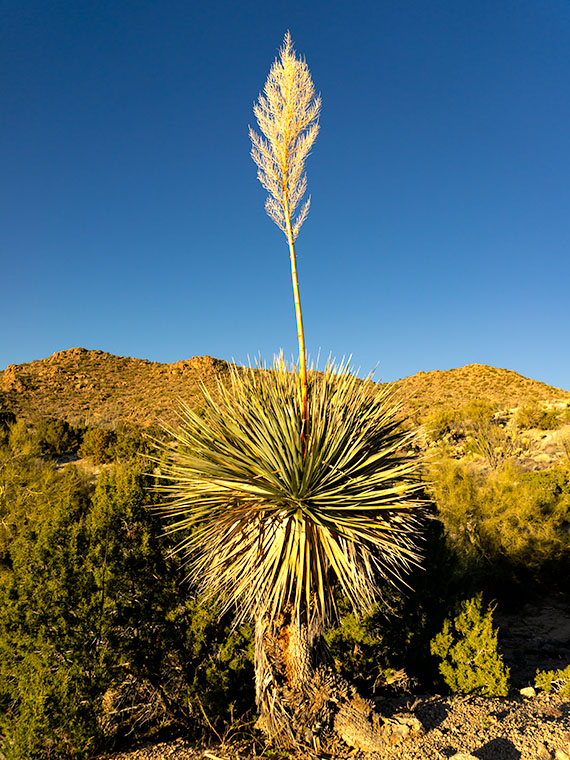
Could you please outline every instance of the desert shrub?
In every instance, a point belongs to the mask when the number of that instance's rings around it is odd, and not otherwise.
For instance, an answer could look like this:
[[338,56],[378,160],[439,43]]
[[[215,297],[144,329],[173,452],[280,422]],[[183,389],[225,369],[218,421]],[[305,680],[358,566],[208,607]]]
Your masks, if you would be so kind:
[[115,432],[111,430],[100,428],[91,428],[86,431],[83,437],[83,441],[79,450],[79,455],[91,458],[95,464],[102,464],[111,462],[115,457],[114,448],[117,440],[117,436]]
[[136,459],[151,453],[152,446],[150,436],[146,432],[139,428],[120,425],[115,432],[116,436],[115,440],[110,451],[115,459],[122,460]]
[[28,504],[30,519],[21,523],[9,547],[11,571],[0,589],[1,620],[0,625],[0,732],[4,739],[2,750],[8,760],[21,758],[84,757],[94,748],[97,734],[95,702],[98,682],[103,676],[93,636],[95,627],[92,623],[94,609],[93,584],[83,562],[86,554],[86,538],[83,518],[86,506],[85,494],[81,484],[69,472],[59,478],[59,489],[52,488],[48,500],[49,510],[41,503],[33,513],[33,503]]
[[[164,524],[149,504],[156,501],[156,494],[149,494],[147,479],[141,475],[141,465],[116,466],[100,474],[93,498],[93,506],[88,519],[94,576],[99,588],[104,589],[105,636],[118,662],[116,671],[123,676],[112,686],[113,694],[109,695],[106,721],[108,726],[123,733],[133,730],[134,717],[139,732],[172,721],[181,723],[192,732],[203,731],[205,718],[218,730],[231,720],[231,713],[240,714],[253,704],[252,667],[249,655],[251,636],[247,628],[231,632],[227,618],[220,620],[217,606],[195,598],[182,581],[184,571],[178,559],[171,555],[171,543],[163,536]],[[130,706],[127,724],[121,723],[121,706],[127,700]],[[126,672],[121,663],[129,663]]]
[[30,432],[26,423],[23,419],[17,419],[9,428],[6,449],[10,455],[19,459],[28,457],[35,454],[33,441],[33,437]]
[[475,472],[464,464],[446,458],[431,469],[430,476],[432,495],[437,506],[438,516],[441,520],[450,545],[454,547],[458,553],[461,563],[471,569],[482,561],[484,557],[480,525],[481,521],[480,491],[478,478]]
[[328,631],[326,637],[327,646],[337,671],[350,682],[357,685],[362,694],[371,695],[379,690],[408,691],[419,683],[427,687],[431,686],[436,674],[433,669],[425,667],[430,658],[425,656],[429,649],[429,636],[425,634],[429,622],[425,609],[430,605],[415,606],[416,615],[412,613],[412,607],[404,597],[391,599],[392,609],[389,614],[384,607],[377,606],[367,615],[357,616],[347,610],[341,617],[339,623]]
[[567,668],[548,671],[543,671],[537,670],[535,681],[536,687],[541,689],[547,693],[554,693],[564,697],[570,697],[570,664]]
[[500,420],[495,419],[497,405],[480,399],[473,399],[458,410],[448,406],[437,409],[428,416],[424,424],[424,429],[431,440],[441,444],[463,442],[462,453],[474,454],[484,459],[491,468],[496,469],[507,459],[512,456],[518,444],[515,435],[505,430]]
[[496,469],[512,456],[518,444],[516,436],[505,430],[500,420],[495,418],[496,408],[495,404],[480,399],[476,399],[463,406],[460,412],[460,424],[461,430],[466,439],[464,449],[466,453],[473,453],[483,458],[492,469]]
[[522,429],[527,429],[536,428],[542,430],[550,430],[558,428],[562,421],[561,417],[557,410],[546,407],[536,402],[530,402],[521,406],[518,410],[516,416],[516,422],[518,427]]
[[0,409],[0,446],[5,446],[8,442],[10,430],[11,426],[16,422],[16,418],[15,414],[10,411]]
[[455,554],[445,538],[441,523],[432,519],[426,527],[423,547],[423,567],[412,572],[407,580],[408,588],[394,589],[387,586],[382,589],[383,602],[366,615],[354,616],[340,597],[336,603],[341,614],[339,623],[327,633],[326,640],[337,669],[349,681],[358,684],[363,693],[369,694],[385,687],[401,690],[417,684],[427,689],[431,688],[439,675],[434,659],[429,656],[431,639],[440,631],[449,609],[468,593],[474,593],[472,578],[460,572]]
[[570,435],[568,434],[561,438],[560,442],[563,456],[564,460],[567,464],[570,464]]
[[[3,755],[7,760],[43,760],[47,758],[72,758],[89,757],[96,744],[97,728],[94,705],[90,698],[96,695],[90,687],[90,676],[83,670],[81,662],[67,663],[64,669],[50,658],[51,645],[36,642],[34,652],[30,648],[22,654],[16,670],[9,679],[4,671],[1,675],[5,683],[0,682],[5,712],[0,723],[4,732]],[[9,700],[4,697],[7,692]]]
[[[326,641],[334,660],[336,669],[351,682],[370,692],[375,691],[378,686],[386,683],[393,674],[403,667],[404,652],[396,653],[392,645],[390,629],[394,622],[381,607],[376,607],[369,615],[358,616],[346,609],[340,619],[339,624],[327,632]],[[401,607],[401,600],[392,599],[392,605]],[[339,606],[343,608],[343,600],[339,600]]]
[[474,575],[481,582],[492,582],[497,592],[503,587],[521,586],[540,583],[557,584],[570,566],[570,550],[567,531],[570,520],[570,478],[567,469],[556,469],[541,473],[522,473],[512,462],[489,474],[480,473],[466,463],[444,460],[431,471],[432,493],[449,542],[454,549],[465,572]]
[[565,468],[554,467],[549,470],[530,472],[519,472],[517,478],[522,486],[529,489],[534,497],[538,508],[551,513],[562,507],[567,506],[570,498],[570,472]]
[[14,527],[4,546],[3,572],[0,576],[0,722],[1,750],[8,760],[60,758],[79,760],[127,736],[138,738],[152,735],[166,726],[184,726],[189,733],[208,731],[206,720],[218,731],[253,704],[250,630],[231,631],[214,606],[193,598],[182,582],[184,571],[178,559],[171,556],[171,544],[163,535],[163,526],[151,507],[150,481],[141,473],[141,467],[114,465],[101,474],[92,492],[72,467],[59,474],[52,464],[30,457],[10,466],[8,496],[18,496],[19,501],[6,504],[6,522]]
[[491,469],[497,469],[513,456],[519,444],[516,436],[506,431],[493,421],[484,422],[467,431],[468,438],[464,448],[465,453],[473,453],[483,458]]
[[457,410],[449,406],[443,406],[436,409],[428,415],[424,423],[424,428],[427,434],[432,440],[437,441],[452,433],[456,426],[458,418],[458,414]]
[[26,425],[20,420],[11,427],[8,446],[0,447],[0,563],[11,565],[12,544],[16,537],[25,529],[31,536],[37,522],[42,522],[53,506],[61,501],[69,491],[83,487],[74,472],[58,473],[52,461],[46,461],[34,455],[35,448],[32,435],[28,433]]
[[463,422],[463,424],[473,428],[490,423],[493,419],[498,406],[491,402],[481,399],[473,399],[463,406],[460,411],[460,418]]
[[36,427],[34,441],[37,450],[40,455],[50,457],[58,457],[76,453],[81,443],[81,431],[64,420],[51,417],[40,420]]
[[220,619],[219,610],[215,604],[190,596],[183,604],[177,626],[181,643],[177,659],[177,668],[182,677],[179,681],[173,679],[169,686],[171,693],[187,710],[186,722],[195,733],[207,734],[211,724],[219,734],[231,726],[235,718],[251,712],[255,702],[253,661],[254,655],[254,640],[252,626],[246,625],[234,630],[228,615]]
[[544,430],[553,430],[558,428],[561,426],[562,422],[561,416],[559,414],[555,409],[545,409],[543,414],[540,419],[538,426],[539,429]]
[[481,594],[461,603],[457,616],[445,620],[442,631],[431,641],[431,653],[440,659],[439,670],[447,686],[454,692],[487,696],[506,696],[509,690],[509,669],[505,666],[497,648],[497,631],[493,627],[492,617],[493,607],[484,609]]

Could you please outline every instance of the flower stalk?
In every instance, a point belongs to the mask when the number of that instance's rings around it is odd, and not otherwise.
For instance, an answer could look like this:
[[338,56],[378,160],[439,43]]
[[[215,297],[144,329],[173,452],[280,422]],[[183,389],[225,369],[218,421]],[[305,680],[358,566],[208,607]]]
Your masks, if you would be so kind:
[[289,249],[299,348],[299,378],[302,412],[302,424],[301,437],[303,450],[305,454],[308,423],[308,388],[305,343],[295,250],[295,240],[310,208],[310,197],[298,208],[307,188],[307,182],[304,165],[319,131],[320,97],[316,95],[309,69],[305,61],[296,57],[290,33],[286,33],[279,57],[272,66],[263,91],[253,108],[262,136],[250,129],[252,144],[251,155],[258,168],[258,178],[269,194],[265,204],[266,211],[270,217],[285,234]]

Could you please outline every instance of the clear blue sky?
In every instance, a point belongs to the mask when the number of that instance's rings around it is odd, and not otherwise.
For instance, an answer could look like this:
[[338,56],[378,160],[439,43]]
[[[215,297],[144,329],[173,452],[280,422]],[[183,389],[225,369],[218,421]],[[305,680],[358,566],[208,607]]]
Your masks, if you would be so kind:
[[1,300],[0,369],[78,345],[167,363],[203,353],[240,362],[259,354],[269,362],[276,351],[296,354],[296,336],[286,239],[264,213],[264,194],[249,154],[248,124],[253,124],[252,107],[288,28],[323,97],[321,132],[307,166],[312,209],[298,240],[299,269],[308,348],[313,357],[353,355],[353,364],[385,380],[478,362],[510,369],[570,390],[570,2],[566,0],[321,0],[284,2],[212,0],[3,0],[0,25]]

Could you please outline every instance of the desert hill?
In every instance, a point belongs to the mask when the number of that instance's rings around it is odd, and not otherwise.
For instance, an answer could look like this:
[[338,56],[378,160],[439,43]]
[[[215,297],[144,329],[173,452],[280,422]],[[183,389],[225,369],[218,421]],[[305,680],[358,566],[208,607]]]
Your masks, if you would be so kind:
[[396,381],[394,385],[399,391],[409,413],[421,419],[438,407],[450,405],[457,409],[475,399],[482,399],[495,404],[500,408],[510,408],[533,402],[545,404],[570,400],[570,391],[559,389],[538,381],[527,378],[512,370],[477,364],[471,364],[464,367],[442,371],[420,372],[412,376]]
[[74,348],[58,352],[47,358],[20,365],[11,365],[0,373],[0,405],[19,416],[32,421],[40,417],[51,416],[64,419],[74,424],[81,423],[96,426],[108,426],[120,422],[146,426],[159,422],[173,422],[179,400],[192,405],[197,401],[200,384],[212,386],[217,378],[227,373],[228,365],[223,361],[207,356],[197,357],[169,364],[113,355],[102,351]]
[[[0,407],[12,411],[18,416],[32,421],[40,417],[55,416],[76,424],[82,422],[89,425],[110,426],[120,422],[146,426],[160,422],[172,423],[175,419],[179,399],[192,405],[198,402],[200,383],[213,388],[217,379],[228,375],[229,366],[225,361],[206,356],[199,356],[169,364],[113,355],[102,351],[74,348],[58,352],[47,358],[19,365],[11,365],[0,373]],[[484,398],[506,409],[532,401],[547,403],[570,400],[570,393],[524,377],[511,370],[474,364],[446,371],[421,372],[393,383],[410,414],[419,421],[435,408],[447,405],[458,407],[475,398]]]

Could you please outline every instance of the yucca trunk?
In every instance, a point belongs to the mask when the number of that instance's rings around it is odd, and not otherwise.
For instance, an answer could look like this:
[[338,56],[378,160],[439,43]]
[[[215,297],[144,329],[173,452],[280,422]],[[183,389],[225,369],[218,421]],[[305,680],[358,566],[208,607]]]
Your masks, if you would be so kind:
[[259,716],[257,726],[277,745],[287,748],[309,747],[318,751],[332,751],[339,741],[355,749],[368,752],[380,751],[387,746],[398,742],[421,729],[419,721],[410,715],[398,715],[388,720],[375,713],[371,702],[364,699],[329,664],[325,645],[320,631],[311,631],[306,624],[293,620],[290,614],[283,614],[272,625],[265,619],[257,619],[255,644],[256,694]]
[[294,720],[300,704],[297,696],[302,694],[310,681],[314,668],[308,634],[306,627],[294,623],[288,615],[282,615],[272,623],[265,618],[260,618],[256,621],[255,638],[255,659],[256,697],[259,713],[258,727],[270,738],[281,746],[292,747],[297,745],[301,728],[299,721]]

